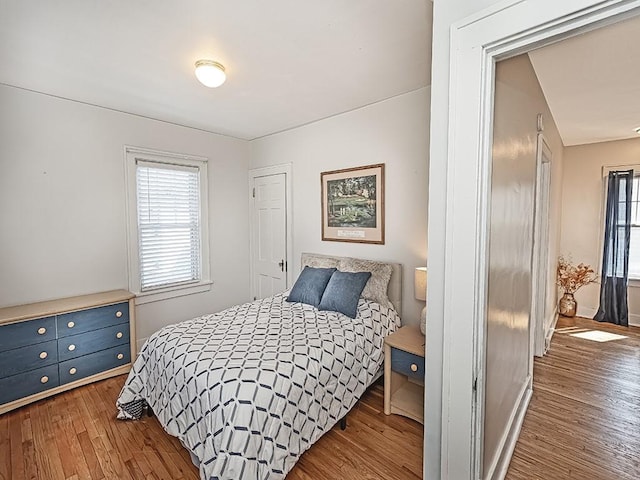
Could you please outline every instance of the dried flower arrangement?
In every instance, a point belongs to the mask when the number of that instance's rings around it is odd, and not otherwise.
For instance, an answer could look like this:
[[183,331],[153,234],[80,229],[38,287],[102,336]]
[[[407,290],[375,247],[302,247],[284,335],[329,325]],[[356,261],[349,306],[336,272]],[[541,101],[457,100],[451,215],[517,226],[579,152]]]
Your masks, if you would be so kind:
[[570,259],[560,256],[558,260],[557,271],[557,284],[563,289],[565,293],[573,294],[580,288],[583,286],[596,281],[597,276],[591,266],[583,263],[576,265],[573,264]]

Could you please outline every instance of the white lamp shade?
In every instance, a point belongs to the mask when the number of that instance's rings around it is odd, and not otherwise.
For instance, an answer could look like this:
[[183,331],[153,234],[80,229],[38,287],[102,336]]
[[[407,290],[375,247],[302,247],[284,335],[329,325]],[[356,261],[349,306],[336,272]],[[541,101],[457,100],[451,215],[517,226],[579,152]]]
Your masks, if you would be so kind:
[[214,88],[218,87],[224,83],[226,79],[226,75],[224,66],[215,61],[205,60],[198,60],[195,65],[195,73],[198,80],[204,85],[211,88]]
[[427,277],[427,271],[426,267],[416,267],[414,275],[414,294],[416,299],[422,301],[426,301]]

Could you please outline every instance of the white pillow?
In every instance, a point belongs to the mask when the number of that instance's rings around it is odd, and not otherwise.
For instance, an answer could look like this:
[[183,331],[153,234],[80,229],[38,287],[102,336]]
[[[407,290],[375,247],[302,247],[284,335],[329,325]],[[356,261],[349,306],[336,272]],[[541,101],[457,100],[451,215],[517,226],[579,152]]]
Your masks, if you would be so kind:
[[340,262],[337,258],[331,257],[324,257],[316,256],[308,254],[303,254],[301,260],[303,269],[306,266],[317,268],[338,268]]
[[338,270],[345,272],[370,272],[371,276],[362,292],[361,297],[367,299],[374,301],[384,306],[392,307],[392,303],[389,299],[387,294],[389,282],[392,274],[392,267],[390,264],[368,260],[364,260],[352,258],[344,258],[339,261]]

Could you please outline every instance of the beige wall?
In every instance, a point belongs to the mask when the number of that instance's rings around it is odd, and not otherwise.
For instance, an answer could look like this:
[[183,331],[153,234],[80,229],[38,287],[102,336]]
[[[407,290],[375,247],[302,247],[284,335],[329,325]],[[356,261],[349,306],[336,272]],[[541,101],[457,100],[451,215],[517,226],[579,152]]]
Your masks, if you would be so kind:
[[[491,211],[485,405],[484,456],[484,478],[491,478],[511,425],[512,415],[520,402],[520,395],[529,381],[529,367],[533,354],[529,349],[532,278],[532,260],[536,182],[537,116],[542,113],[544,121],[544,135],[553,153],[551,176],[550,236],[548,248],[551,258],[555,258],[559,243],[560,193],[562,170],[563,145],[528,56],[521,55],[498,63],[496,67],[496,79],[491,197]],[[552,296],[549,300],[546,324],[553,320],[555,300]],[[547,284],[554,284],[555,276],[550,273]]]
[[[602,174],[602,166],[613,166],[636,165],[640,163],[640,139],[623,140],[567,147],[565,151],[565,173],[563,183],[562,208],[562,227],[561,254],[570,255],[574,262],[583,262],[592,265],[596,271],[600,270],[602,235],[602,211],[604,203],[604,186]],[[598,308],[600,283],[593,283],[582,288],[575,295],[578,305],[578,315],[592,318]],[[631,285],[628,291],[630,323],[640,326],[640,287]]]

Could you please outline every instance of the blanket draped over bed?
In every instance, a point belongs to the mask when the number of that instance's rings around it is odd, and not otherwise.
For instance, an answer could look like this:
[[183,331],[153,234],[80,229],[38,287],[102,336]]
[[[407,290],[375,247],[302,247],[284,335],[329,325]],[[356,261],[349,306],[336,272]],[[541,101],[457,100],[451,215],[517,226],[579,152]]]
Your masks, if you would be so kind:
[[167,432],[177,438],[200,460],[200,475],[203,480],[282,479],[291,469],[302,453],[349,411],[372,381],[382,366],[384,337],[399,327],[400,320],[394,309],[360,298],[356,320],[335,312],[320,311],[306,304],[285,302],[286,294],[281,294],[163,328],[149,338],[135,362],[118,400],[119,419],[139,419],[143,403],[147,402]]

